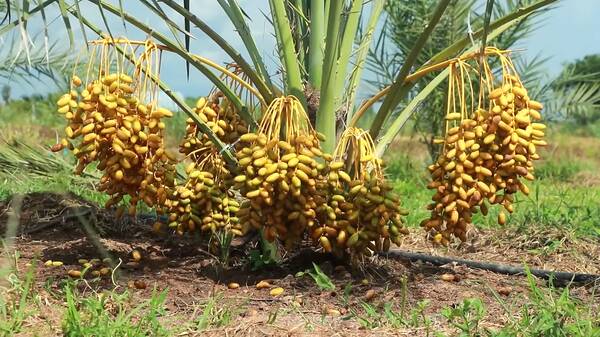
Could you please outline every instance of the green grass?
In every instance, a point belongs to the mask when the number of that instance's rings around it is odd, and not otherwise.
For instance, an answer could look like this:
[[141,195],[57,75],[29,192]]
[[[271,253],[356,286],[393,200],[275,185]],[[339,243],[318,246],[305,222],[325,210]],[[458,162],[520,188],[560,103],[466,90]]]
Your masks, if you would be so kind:
[[25,194],[35,192],[72,193],[84,199],[100,205],[103,205],[109,198],[106,194],[95,191],[93,185],[83,181],[69,172],[57,172],[48,176],[12,175],[0,174],[0,200],[5,200],[9,197],[15,194]]
[[[186,313],[184,318],[175,313],[167,314],[166,299],[169,291],[153,291],[148,298],[142,299],[128,291],[107,290],[99,293],[76,280],[65,281],[57,290],[47,289],[50,293],[50,300],[64,301],[64,306],[53,306],[53,315],[48,315],[48,309],[32,286],[35,267],[31,267],[22,280],[14,270],[0,274],[2,281],[9,285],[0,288],[0,336],[10,336],[24,332],[40,336],[51,333],[57,326],[48,318],[58,314],[60,333],[64,336],[121,336],[125,337],[150,336],[175,336],[188,332],[202,333],[207,330],[213,330],[234,324],[246,305],[235,305],[229,302],[219,293],[209,295],[205,302],[194,306],[192,314]],[[485,304],[480,298],[468,298],[451,307],[446,307],[432,314],[426,314],[431,303],[425,299],[411,305],[401,299],[375,304],[362,301],[352,302],[345,320],[355,320],[364,330],[374,330],[383,328],[401,330],[405,329],[424,332],[429,336],[471,336],[488,337],[533,336],[579,337],[600,336],[600,319],[591,300],[595,297],[593,293],[589,298],[579,299],[573,296],[569,288],[540,287],[534,278],[528,274],[529,291],[526,295],[527,301],[509,302],[488,288],[502,309],[506,323],[490,328],[485,322],[497,322],[499,312],[490,317]],[[338,299],[345,306],[349,304],[350,291],[346,291]],[[441,333],[436,327],[442,327],[447,334]],[[29,322],[38,322],[33,327]],[[323,324],[328,325],[329,317]]]
[[[480,324],[486,313],[485,304],[478,298],[466,299],[461,303],[453,307],[444,308],[441,313],[447,320],[449,325],[457,331],[459,336],[478,336],[497,337],[520,336],[540,336],[571,337],[600,336],[600,318],[594,310],[593,306],[581,300],[571,296],[569,286],[561,289],[552,287],[544,288],[539,287],[530,273],[527,274],[529,287],[528,302],[515,307],[509,304],[494,292],[494,296],[504,310],[506,315],[511,318],[506,325],[498,329],[485,328]],[[513,314],[519,312],[518,316]]]
[[555,124],[551,125],[552,129],[563,134],[568,135],[572,135],[586,137],[593,137],[600,138],[600,120],[585,125],[581,125],[575,122],[571,121],[564,122],[559,124]]
[[[57,328],[56,319],[60,321],[60,332],[64,337],[95,336],[138,337],[147,336],[176,336],[185,331],[196,332],[223,327],[232,323],[241,312],[241,306],[228,303],[219,292],[208,297],[206,303],[194,306],[192,314],[186,313],[187,318],[179,317],[177,312],[168,317],[166,301],[168,294],[168,289],[162,291],[154,290],[148,297],[128,291],[109,290],[98,291],[91,287],[87,280],[65,280],[59,283],[59,289],[45,285],[46,297],[41,296],[41,290],[35,286],[35,263],[24,274],[11,266],[0,269],[0,337],[6,337],[26,332],[30,335],[39,336],[51,334]],[[65,304],[48,307],[48,300]],[[8,257],[15,263],[18,256]],[[7,258],[7,253],[3,252],[0,262],[3,262],[2,257]],[[31,327],[31,322],[37,323]]]
[[[569,287],[561,288],[542,288],[538,286],[533,276],[527,273],[529,288],[529,302],[518,308],[521,315],[520,319],[513,319],[504,327],[498,331],[493,332],[490,336],[571,336],[575,337],[594,336],[600,336],[600,317],[593,306],[581,300],[571,296]],[[496,296],[505,309],[506,314],[510,315],[511,309],[508,305]],[[592,294],[589,298],[593,299],[596,294]]]
[[154,291],[150,298],[132,306],[133,299],[129,293],[106,292],[99,296],[80,297],[73,289],[73,283],[67,283],[64,287],[64,295],[66,299],[66,306],[62,326],[62,332],[65,337],[90,336],[140,337],[145,336],[171,336],[172,332],[164,326],[158,319],[165,314],[164,304],[167,293],[166,291],[159,292]]
[[59,127],[64,124],[64,119],[60,114],[56,112],[56,102],[61,94],[48,94],[50,95],[32,97],[25,99],[14,100],[5,105],[0,105],[0,126],[15,125],[36,125],[50,127]]
[[426,165],[420,161],[416,161],[405,155],[403,155],[399,158],[394,160],[388,159],[387,165],[385,168],[385,173],[388,178],[394,180],[412,181],[415,182],[424,181],[428,178],[427,173]]
[[206,303],[196,308],[195,314],[192,316],[197,316],[196,313],[200,313],[198,317],[192,322],[194,329],[199,332],[210,329],[223,327],[229,325],[240,313],[240,307],[237,308],[223,300],[223,296],[220,294],[214,294],[207,299]]
[[[35,308],[39,303],[39,298],[36,297],[32,298],[31,289],[34,278],[33,267],[26,273],[24,281],[14,274],[10,272],[10,268],[5,268],[0,269],[0,281],[4,283],[4,287],[0,284],[0,336],[11,336],[16,333],[22,331],[24,322],[35,314],[35,310],[31,307],[29,302],[35,302]],[[7,294],[15,294],[12,296],[7,296]],[[0,263],[2,261],[0,256]]]
[[[600,208],[598,204],[600,200],[600,185],[582,186],[570,183],[561,179],[547,177],[528,183],[531,191],[529,197],[520,193],[516,195],[514,207],[516,212],[508,216],[508,224],[525,230],[529,227],[554,227],[569,231],[582,236],[600,236]],[[389,177],[393,179],[396,192],[401,196],[402,206],[410,212],[406,219],[408,227],[418,227],[420,222],[430,216],[425,206],[432,201],[433,191],[426,188],[426,180],[413,172],[407,172],[408,178],[405,176]],[[487,218],[478,213],[473,216],[473,223],[477,226],[484,228],[491,228],[498,227],[496,221],[500,206],[491,207]],[[559,171],[564,175],[564,171]]]
[[[504,311],[504,315],[507,321],[503,326],[487,327],[484,321],[496,323],[499,317],[497,312],[492,316],[488,315],[486,305],[480,298],[467,298],[455,305],[442,308],[437,314],[429,315],[424,314],[431,303],[427,300],[422,300],[414,304],[409,310],[395,309],[392,303],[387,302],[380,305],[360,302],[358,308],[351,309],[348,319],[355,319],[363,329],[371,330],[381,328],[403,329],[414,329],[425,332],[427,336],[444,337],[448,336],[475,337],[503,337],[522,336],[577,337],[600,336],[600,318],[595,311],[593,304],[572,296],[569,288],[540,287],[533,276],[527,272],[529,290],[526,295],[528,302],[518,304],[509,303],[498,295],[493,289],[489,288],[497,302]],[[437,319],[444,331],[453,331],[449,334],[433,330],[432,320]]]
[[322,291],[335,291],[335,285],[328,276],[328,275],[323,272],[317,264],[313,262],[313,266],[312,270],[310,269],[296,273],[295,277],[302,277],[308,275],[313,279],[317,287]]
[[552,179],[561,182],[573,182],[575,179],[581,172],[592,169],[591,165],[586,163],[562,160],[564,161],[547,161],[542,163],[536,167],[535,171],[537,179]]
[[14,100],[5,105],[0,105],[0,136],[4,139],[9,139],[34,140],[39,144],[47,146],[56,143],[60,138],[62,131],[66,125],[64,119],[60,114],[56,112],[56,101],[59,95],[57,94],[51,94],[45,97],[40,96],[26,99]]
[[351,310],[350,315],[352,318],[356,319],[362,328],[370,330],[380,328],[387,328],[400,329],[404,328],[423,329],[429,334],[432,329],[432,319],[424,313],[431,301],[425,299],[418,302],[406,312],[400,310],[396,310],[390,302],[384,303],[381,308],[366,302],[361,302],[360,307],[361,311],[354,309]]

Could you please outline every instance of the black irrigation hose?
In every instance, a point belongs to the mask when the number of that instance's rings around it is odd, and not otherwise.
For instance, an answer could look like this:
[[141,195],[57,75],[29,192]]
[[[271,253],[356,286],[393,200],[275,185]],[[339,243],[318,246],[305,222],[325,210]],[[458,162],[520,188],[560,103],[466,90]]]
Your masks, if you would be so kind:
[[[458,258],[435,256],[419,253],[403,251],[397,249],[393,249],[386,253],[379,254],[382,256],[394,258],[405,259],[412,261],[421,260],[439,266],[451,263],[455,263],[475,269],[481,269],[501,274],[512,275],[526,275],[526,268],[486,262],[475,261]],[[553,271],[537,269],[529,269],[530,273],[535,276],[540,278],[549,279],[563,283],[592,283],[596,281],[600,282],[600,275],[564,272],[558,271]]]

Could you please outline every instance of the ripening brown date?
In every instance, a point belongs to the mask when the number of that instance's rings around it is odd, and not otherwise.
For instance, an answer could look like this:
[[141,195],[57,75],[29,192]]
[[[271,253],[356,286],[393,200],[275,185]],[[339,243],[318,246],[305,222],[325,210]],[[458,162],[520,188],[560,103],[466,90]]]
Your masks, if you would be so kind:
[[[508,75],[501,86],[494,89],[489,93],[489,109],[477,109],[472,117],[460,120],[461,116],[448,115],[447,120],[457,119],[457,125],[448,129],[443,143],[444,149],[436,163],[428,167],[433,181],[427,187],[436,190],[428,207],[431,211],[431,217],[420,224],[427,230],[442,235],[434,235],[434,240],[447,246],[453,234],[465,242],[467,228],[472,222],[472,215],[480,211],[485,215],[488,210],[488,205],[499,204],[509,213],[513,212],[514,194],[519,191],[527,195],[530,191],[523,180],[534,180],[534,161],[540,158],[536,148],[546,145],[544,138],[545,125],[540,122],[542,105],[538,102],[530,99],[526,90],[516,76]],[[508,221],[504,212],[499,212],[498,223],[502,225]]]

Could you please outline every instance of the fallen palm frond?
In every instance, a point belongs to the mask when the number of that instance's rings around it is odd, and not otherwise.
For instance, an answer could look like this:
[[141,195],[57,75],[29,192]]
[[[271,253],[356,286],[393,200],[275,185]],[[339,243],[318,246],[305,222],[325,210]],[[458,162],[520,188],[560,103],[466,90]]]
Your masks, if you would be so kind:
[[[31,145],[19,140],[8,140],[0,138],[0,176],[35,176],[48,177],[63,173],[70,173],[74,164],[60,154],[56,154],[39,145]],[[74,183],[89,184],[96,180],[99,177],[96,171],[91,171],[74,178]]]

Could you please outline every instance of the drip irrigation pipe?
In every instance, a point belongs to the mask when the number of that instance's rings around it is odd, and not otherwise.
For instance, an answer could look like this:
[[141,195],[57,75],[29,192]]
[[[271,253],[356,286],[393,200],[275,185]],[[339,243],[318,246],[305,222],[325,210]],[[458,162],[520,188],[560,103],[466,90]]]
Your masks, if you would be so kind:
[[[390,258],[404,259],[411,261],[421,261],[428,262],[434,265],[439,266],[454,263],[476,269],[480,269],[490,271],[501,274],[510,275],[527,275],[526,271],[524,267],[520,267],[479,261],[475,261],[458,258],[450,257],[434,256],[426,254],[420,253],[403,251],[398,249],[393,249],[388,252],[379,255]],[[529,269],[529,272],[534,276],[545,279],[551,279],[563,283],[587,283],[600,282],[600,275],[579,273],[574,273],[559,271],[554,271],[538,269]]]

